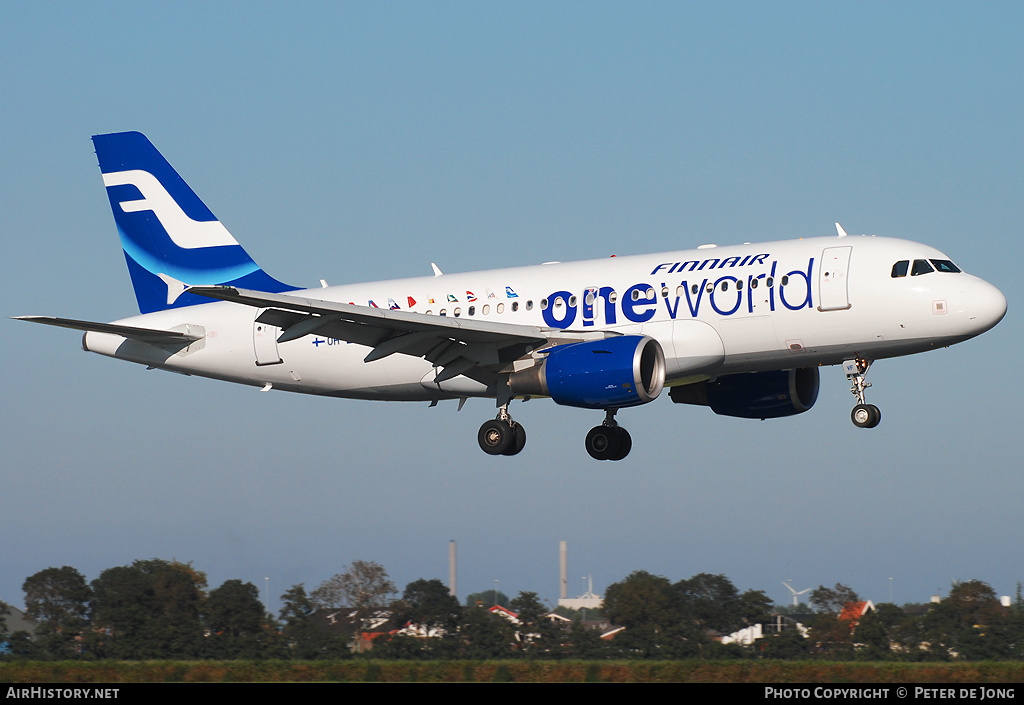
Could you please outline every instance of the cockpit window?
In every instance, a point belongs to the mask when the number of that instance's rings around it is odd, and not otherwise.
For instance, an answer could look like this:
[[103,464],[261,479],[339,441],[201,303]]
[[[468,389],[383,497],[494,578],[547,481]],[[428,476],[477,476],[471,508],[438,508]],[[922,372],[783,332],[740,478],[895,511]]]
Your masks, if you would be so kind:
[[909,260],[902,260],[895,263],[892,268],[891,275],[892,278],[906,277],[909,265]]
[[951,273],[960,273],[961,271],[954,263],[948,260],[942,260],[933,259],[929,260],[938,272]]
[[927,260],[914,260],[911,276],[917,276],[933,272],[934,270]]

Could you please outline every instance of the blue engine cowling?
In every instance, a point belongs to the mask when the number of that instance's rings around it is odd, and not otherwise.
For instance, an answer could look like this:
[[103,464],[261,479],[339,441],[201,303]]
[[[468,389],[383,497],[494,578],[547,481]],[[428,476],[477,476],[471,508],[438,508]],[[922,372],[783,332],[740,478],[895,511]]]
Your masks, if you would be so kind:
[[819,388],[819,376],[818,367],[800,369],[726,375],[709,382],[704,382],[672,388],[669,393],[670,398],[675,402],[710,406],[716,414],[744,418],[762,419],[783,417],[802,413],[810,409],[816,401]]
[[647,403],[658,397],[664,385],[666,368],[664,353],[659,343],[649,336],[618,336],[596,341],[581,342],[549,348],[546,357],[536,366],[510,375],[509,383],[514,394],[528,396],[549,396],[558,404],[583,408],[608,409],[627,407]]

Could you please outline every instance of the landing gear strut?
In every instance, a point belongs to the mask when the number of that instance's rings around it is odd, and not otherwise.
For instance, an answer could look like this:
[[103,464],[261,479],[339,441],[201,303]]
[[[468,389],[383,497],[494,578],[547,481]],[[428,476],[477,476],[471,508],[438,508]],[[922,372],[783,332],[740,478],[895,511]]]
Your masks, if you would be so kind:
[[522,451],[526,444],[526,433],[524,427],[512,419],[507,410],[508,402],[500,406],[496,419],[485,422],[480,428],[478,434],[478,442],[482,450],[487,454],[513,456]]
[[851,419],[858,428],[873,428],[878,425],[881,419],[881,412],[877,406],[865,402],[865,390],[872,385],[865,381],[866,374],[871,365],[871,361],[858,358],[854,360],[845,361],[843,365],[847,377],[851,383],[851,391],[858,401],[851,413]]
[[632,444],[630,434],[623,428],[618,425],[614,417],[617,409],[608,409],[606,413],[606,418],[602,424],[591,429],[586,436],[585,445],[588,454],[595,459],[617,461],[626,457],[630,451]]

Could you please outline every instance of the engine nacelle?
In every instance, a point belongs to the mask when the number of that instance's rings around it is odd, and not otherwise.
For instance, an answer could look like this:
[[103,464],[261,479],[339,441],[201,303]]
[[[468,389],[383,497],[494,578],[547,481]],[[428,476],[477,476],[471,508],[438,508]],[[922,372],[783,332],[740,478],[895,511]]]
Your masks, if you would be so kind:
[[710,406],[716,414],[744,418],[766,419],[783,417],[802,413],[810,409],[816,401],[819,388],[819,372],[817,367],[809,368],[728,375],[720,377],[710,382],[703,382],[671,388],[669,397],[675,402]]
[[649,336],[618,336],[596,341],[589,341],[558,346],[547,351],[547,355],[537,366],[511,374],[509,381],[511,389],[516,395],[537,396],[550,396],[557,404],[583,408],[608,409],[635,406],[649,402],[658,397],[664,386],[666,367],[664,353],[659,343]]

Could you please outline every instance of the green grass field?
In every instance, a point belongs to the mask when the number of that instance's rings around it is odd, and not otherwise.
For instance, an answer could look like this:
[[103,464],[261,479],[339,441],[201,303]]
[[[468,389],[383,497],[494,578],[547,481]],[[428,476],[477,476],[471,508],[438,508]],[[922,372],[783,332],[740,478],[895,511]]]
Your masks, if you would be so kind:
[[0,683],[61,683],[268,682],[569,682],[778,683],[1024,683],[1024,662],[926,663],[859,663],[739,661],[735,662],[675,661],[381,661],[359,659],[340,661],[274,661],[12,662],[0,664]]

